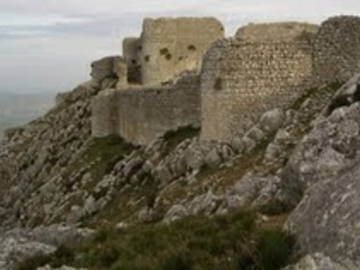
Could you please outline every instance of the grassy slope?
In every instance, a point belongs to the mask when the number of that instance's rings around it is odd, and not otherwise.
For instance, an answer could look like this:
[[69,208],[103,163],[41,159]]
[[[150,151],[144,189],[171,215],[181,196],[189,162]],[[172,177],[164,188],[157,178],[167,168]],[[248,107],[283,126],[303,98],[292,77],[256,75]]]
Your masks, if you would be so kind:
[[97,270],[107,269],[116,270],[160,270],[215,269],[256,269],[272,270],[279,269],[288,263],[293,243],[292,239],[281,231],[279,224],[268,226],[259,225],[256,221],[256,214],[252,212],[239,212],[235,214],[213,218],[208,218],[199,216],[186,218],[168,225],[161,224],[143,225],[134,226],[118,233],[115,229],[104,228],[98,232],[94,238],[88,242],[71,250],[62,246],[53,256],[34,257],[19,264],[17,270],[33,270],[37,266],[49,263],[55,267],[65,264]]

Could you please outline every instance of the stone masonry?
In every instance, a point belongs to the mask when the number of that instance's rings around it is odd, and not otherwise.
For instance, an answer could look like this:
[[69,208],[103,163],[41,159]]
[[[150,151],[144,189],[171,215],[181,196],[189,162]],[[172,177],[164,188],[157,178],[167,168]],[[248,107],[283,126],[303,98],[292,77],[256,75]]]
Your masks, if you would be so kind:
[[[242,134],[256,122],[258,118],[266,111],[291,102],[298,97],[310,82],[312,75],[312,47],[309,38],[313,34],[315,27],[311,27],[309,32],[305,27],[292,27],[286,28],[291,32],[289,36],[284,33],[284,26],[271,25],[260,25],[258,30],[256,25],[250,25],[247,31],[247,27],[241,28],[236,39],[229,39],[220,41],[209,50],[204,60],[202,75],[202,138],[206,140],[216,140],[229,141],[234,135]],[[279,36],[265,35],[267,28],[269,33],[276,32],[277,27],[281,30]]]
[[360,67],[360,17],[350,16],[340,16],[338,17],[330,18],[323,23],[315,39],[314,46],[314,63],[317,74],[317,79],[326,82],[332,81],[334,80],[345,81],[349,80]]
[[93,102],[93,113],[97,117],[93,117],[92,130],[93,136],[98,137],[105,137],[111,135],[119,135],[134,144],[138,144],[142,145],[150,143],[157,135],[162,134],[169,130],[174,130],[180,127],[187,126],[200,127],[200,85],[199,76],[193,73],[181,78],[172,85],[153,88],[147,88],[136,86],[131,87],[121,90],[110,89],[102,92],[97,96]]
[[[224,28],[216,19],[210,18],[145,19],[141,38],[126,38],[123,43],[123,58],[106,59],[97,63],[93,76],[95,80],[103,79],[105,73],[117,80],[117,84],[106,78],[116,89],[109,89],[100,94],[93,103],[92,132],[96,138],[114,134],[121,135],[125,139],[136,144],[147,144],[161,133],[186,125],[201,126],[201,139],[229,142],[234,136],[243,134],[247,128],[253,125],[264,112],[276,108],[288,108],[308,89],[336,81],[343,81],[351,77],[359,67],[360,59],[360,17],[342,16],[328,19],[321,26],[291,22],[287,23],[253,24],[240,28],[234,38],[223,39]],[[107,73],[103,71],[108,69],[112,69]]]
[[191,70],[198,71],[201,67],[202,58],[204,54],[214,41],[224,37],[224,28],[222,24],[214,18],[160,18],[158,19],[145,19],[143,23],[143,31],[140,38],[125,38],[123,44],[123,54],[129,67],[129,81],[146,85],[154,85],[165,82],[180,74],[184,71]]
[[202,58],[206,50],[217,40],[224,37],[224,28],[220,22],[213,18],[163,18],[159,19],[145,19],[143,25],[143,31],[140,38],[126,38],[123,42],[123,58],[117,57],[110,57],[94,62],[92,76],[94,80],[108,80],[115,77],[118,81],[112,88],[99,94],[92,104],[92,133],[94,137],[103,137],[111,135],[119,135],[128,141],[137,144],[148,144],[158,135],[162,134],[171,129],[176,129],[183,126],[192,126],[199,127],[201,110],[199,73],[201,68]]
[[265,111],[277,108],[289,108],[294,101],[303,94],[305,90],[320,86],[327,82],[344,81],[352,76],[359,67],[360,59],[360,18],[343,16],[329,19],[320,26],[300,23],[251,24],[238,30],[236,37],[219,41],[205,54],[201,79],[202,103],[202,132],[201,136],[203,140],[229,141],[236,135],[242,135],[248,127],[252,126]]

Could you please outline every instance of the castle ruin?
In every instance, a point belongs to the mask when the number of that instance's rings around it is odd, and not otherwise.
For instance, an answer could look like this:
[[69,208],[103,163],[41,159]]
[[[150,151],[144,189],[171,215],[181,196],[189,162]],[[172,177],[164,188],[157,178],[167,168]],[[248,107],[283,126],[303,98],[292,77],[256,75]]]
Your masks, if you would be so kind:
[[[145,19],[141,38],[126,38],[123,43],[123,57],[107,58],[93,64],[93,69],[97,70],[92,78],[103,79],[102,83],[108,84],[111,89],[102,91],[93,103],[93,136],[100,137],[116,134],[135,144],[147,144],[158,135],[181,126],[201,126],[201,140],[229,141],[236,135],[243,134],[247,128],[253,125],[263,113],[274,108],[287,108],[308,89],[336,81],[346,81],[360,68],[360,17],[341,16],[329,19],[319,26],[310,24],[293,22],[289,23],[251,24],[240,28],[233,38],[224,38],[224,27],[214,18]],[[103,70],[108,70],[108,77],[116,77],[116,83],[104,79]]]
[[123,42],[123,55],[129,68],[129,82],[138,83],[145,85],[154,85],[168,81],[172,79],[186,70],[197,70],[201,69],[202,57],[212,43],[220,38],[224,38],[224,28],[218,20],[211,18],[186,18],[166,19],[168,18],[152,19],[144,19],[143,26],[143,30],[140,38],[126,38]]
[[224,38],[224,28],[220,22],[213,18],[163,18],[159,19],[145,19],[143,25],[143,31],[140,38],[125,38],[123,42],[123,58],[115,57],[112,64],[108,63],[109,57],[93,63],[94,74],[101,72],[99,76],[91,76],[104,78],[103,70],[108,70],[108,77],[116,77],[118,81],[115,85],[108,85],[114,89],[103,91],[93,102],[92,132],[94,137],[102,137],[116,134],[135,144],[147,144],[158,135],[172,129],[176,129],[182,126],[200,127],[200,86],[199,73],[201,69],[202,57],[211,46],[214,41]]

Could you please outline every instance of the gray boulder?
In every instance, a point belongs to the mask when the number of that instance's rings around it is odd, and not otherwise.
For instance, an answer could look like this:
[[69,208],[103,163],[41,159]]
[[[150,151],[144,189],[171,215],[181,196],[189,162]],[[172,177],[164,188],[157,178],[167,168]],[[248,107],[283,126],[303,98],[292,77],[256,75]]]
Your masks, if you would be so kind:
[[216,168],[222,161],[221,157],[218,152],[216,148],[213,148],[205,157],[205,163],[208,167],[212,168]]
[[283,270],[354,270],[358,268],[353,268],[352,266],[348,267],[345,267],[341,265],[320,253],[317,253],[312,255],[308,255],[301,259],[297,264],[284,268]]
[[58,268],[54,268],[49,265],[45,265],[47,266],[37,268],[37,270],[87,270],[83,268],[80,269],[78,268],[75,268],[67,266],[62,266]]
[[59,246],[64,245],[68,246],[72,246],[80,243],[91,238],[94,234],[95,231],[90,229],[84,228],[77,228],[73,226],[67,226],[55,224],[48,227],[42,226],[34,229],[31,234],[32,238],[40,242],[45,243],[49,245]]
[[300,204],[292,213],[289,218],[285,227],[291,234],[295,235],[302,252],[307,253],[312,253],[321,252],[330,257],[342,261],[351,261],[360,268],[360,180],[360,158],[353,168],[347,170],[334,177],[319,182],[311,187],[306,193]]
[[56,249],[56,247],[51,245],[46,244],[36,241],[32,240],[26,233],[18,230],[14,230],[5,234],[5,235],[0,237],[0,269],[5,270],[11,270],[15,269],[15,265],[20,262],[30,257],[49,254],[53,253]]
[[276,109],[269,111],[262,115],[262,116],[259,122],[259,127],[264,131],[267,133],[273,133],[277,131],[283,124],[285,120],[285,115],[283,111],[279,109],[276,108]]
[[192,215],[200,215],[198,214],[210,215],[214,214],[219,207],[222,202],[223,202],[223,198],[214,194],[212,191],[208,191],[207,193],[200,195],[196,197],[186,205],[186,207],[191,216]]
[[184,217],[188,216],[189,214],[187,210],[184,206],[180,205],[175,205],[171,207],[165,215],[163,221],[164,222],[168,224]]

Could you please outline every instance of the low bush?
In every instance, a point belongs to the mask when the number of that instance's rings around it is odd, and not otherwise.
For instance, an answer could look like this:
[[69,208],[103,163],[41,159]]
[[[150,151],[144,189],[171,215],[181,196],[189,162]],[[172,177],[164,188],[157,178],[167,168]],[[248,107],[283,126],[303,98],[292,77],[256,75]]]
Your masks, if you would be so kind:
[[[140,225],[131,227],[124,232],[118,232],[113,229],[102,229],[93,240],[75,248],[75,252],[81,256],[68,256],[67,265],[92,269],[131,270],[137,269],[156,270],[227,269],[258,270],[276,270],[288,264],[292,248],[292,239],[278,228],[262,228],[256,221],[256,213],[243,211],[235,214],[212,218],[197,216],[188,217],[168,225],[162,224]],[[18,268],[22,270],[30,270],[35,268]],[[52,257],[50,263],[57,259]]]

